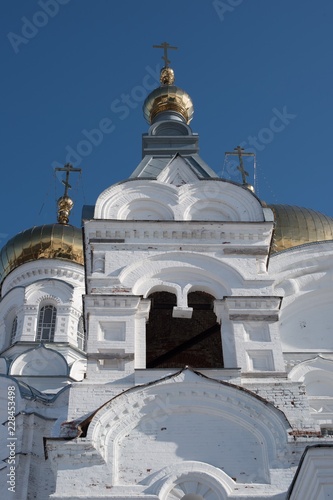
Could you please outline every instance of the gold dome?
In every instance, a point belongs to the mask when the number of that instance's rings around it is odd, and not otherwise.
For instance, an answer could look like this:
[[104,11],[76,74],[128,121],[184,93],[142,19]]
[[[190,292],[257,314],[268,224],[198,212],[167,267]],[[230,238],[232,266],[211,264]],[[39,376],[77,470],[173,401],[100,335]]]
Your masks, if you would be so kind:
[[151,124],[159,113],[166,111],[173,111],[179,113],[184,118],[186,123],[189,124],[193,117],[194,112],[193,103],[189,95],[182,89],[174,85],[174,72],[172,68],[166,66],[161,69],[160,78],[161,86],[152,91],[145,100],[143,106],[143,113],[147,122]]
[[59,224],[50,224],[31,228],[20,233],[13,237],[2,249],[0,253],[0,285],[10,272],[24,263],[41,259],[57,259],[74,262],[83,265],[84,263],[82,233],[80,229],[71,225]]
[[333,240],[333,218],[325,215],[317,211],[301,207],[285,205],[274,204],[267,206],[273,210],[276,225],[273,238],[272,251],[274,253],[301,245],[316,242]]
[[150,124],[158,114],[164,111],[174,111],[183,116],[187,124],[191,121],[194,111],[192,100],[188,94],[180,88],[174,85],[162,85],[150,93],[144,102],[143,109],[144,117]]

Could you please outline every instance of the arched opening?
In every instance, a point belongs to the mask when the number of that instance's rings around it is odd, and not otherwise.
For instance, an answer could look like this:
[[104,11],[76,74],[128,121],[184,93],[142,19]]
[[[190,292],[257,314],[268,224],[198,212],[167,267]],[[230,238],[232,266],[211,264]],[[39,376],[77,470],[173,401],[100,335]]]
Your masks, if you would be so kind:
[[39,341],[51,342],[54,341],[54,337],[56,320],[56,313],[57,311],[55,306],[51,305],[44,305],[40,310],[38,319],[38,323],[36,340]]
[[150,295],[151,303],[151,309],[146,329],[146,368],[181,368],[187,365],[196,368],[223,368],[223,362],[220,326],[216,320],[216,316],[213,310],[214,297],[207,293],[198,291],[188,294],[188,306],[193,308],[192,318],[172,318],[173,307],[177,305],[177,300],[174,294],[167,292],[155,292]]

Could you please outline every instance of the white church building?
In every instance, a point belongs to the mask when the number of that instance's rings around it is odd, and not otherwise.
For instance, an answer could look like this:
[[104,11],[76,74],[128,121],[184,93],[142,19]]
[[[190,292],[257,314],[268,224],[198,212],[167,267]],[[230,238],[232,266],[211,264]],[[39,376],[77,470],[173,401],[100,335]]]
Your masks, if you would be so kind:
[[[0,251],[1,498],[52,500],[72,499],[213,500],[263,499],[318,500],[333,498],[333,219],[311,209],[282,205],[265,205],[247,182],[237,183],[219,177],[199,155],[198,136],[189,126],[194,110],[190,95],[174,84],[174,75],[166,57],[160,84],[146,99],[143,112],[150,126],[143,136],[143,158],[129,178],[107,188],[99,196],[95,205],[83,208],[83,231],[69,224],[68,218],[72,202],[67,193],[59,199],[58,223],[31,228],[13,237]],[[66,164],[67,180],[72,167]]]

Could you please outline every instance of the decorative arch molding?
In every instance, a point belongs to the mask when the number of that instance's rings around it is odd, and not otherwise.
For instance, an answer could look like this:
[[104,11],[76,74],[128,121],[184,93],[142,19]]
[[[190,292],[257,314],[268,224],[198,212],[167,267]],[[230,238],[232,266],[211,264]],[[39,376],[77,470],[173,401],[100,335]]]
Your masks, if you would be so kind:
[[224,204],[222,206],[221,202],[213,199],[207,198],[208,199],[196,201],[184,211],[184,220],[197,221],[233,221],[231,222],[239,221],[239,215],[237,211],[234,207],[231,207]]
[[132,219],[130,215],[134,207],[139,207],[141,203],[146,203],[151,202],[152,210],[156,210],[161,216],[164,214],[169,218],[166,220],[173,220],[173,211],[170,207],[176,205],[178,201],[177,190],[176,186],[161,183],[157,181],[137,180],[130,181],[112,186],[105,190],[97,199],[94,214],[94,218],[99,219]]
[[73,380],[78,381],[82,381],[84,378],[85,374],[87,370],[87,360],[85,359],[76,359],[72,364],[70,368],[70,376]]
[[[87,436],[112,469],[113,484],[132,483],[136,480],[133,464],[142,462],[142,458],[135,457],[135,453],[140,453],[142,457],[142,449],[146,449],[143,460],[148,461],[141,467],[154,470],[155,462],[149,459],[149,446],[153,435],[155,454],[157,448],[162,446],[160,463],[163,467],[163,454],[166,453],[165,466],[170,463],[169,448],[177,445],[177,453],[173,458],[173,462],[182,462],[187,458],[186,443],[191,442],[190,435],[180,439],[179,424],[185,434],[191,432],[187,421],[191,419],[193,425],[212,425],[210,434],[214,441],[213,446],[219,446],[218,441],[222,439],[218,454],[211,450],[212,443],[204,442],[205,433],[201,433],[203,442],[198,443],[197,449],[191,448],[191,455],[195,461],[199,461],[203,452],[213,466],[220,467],[222,461],[226,472],[232,477],[237,477],[239,482],[254,482],[269,483],[269,468],[280,466],[279,458],[286,452],[287,435],[290,425],[282,412],[249,391],[205,377],[189,368],[148,385],[134,388],[119,395],[96,412],[90,424]],[[248,442],[257,459],[254,466],[244,450],[243,442]],[[242,450],[237,461],[233,460],[233,465],[228,459],[230,448]],[[124,471],[128,462],[128,452],[132,455],[131,470],[128,478]],[[246,468],[246,474],[242,477],[238,468]],[[214,462],[219,453],[219,464]],[[179,429],[175,433],[172,429]],[[228,436],[231,436],[227,445]]]
[[162,500],[177,500],[187,494],[191,494],[200,496],[204,499],[215,500],[226,500],[234,491],[236,484],[228,475],[221,470],[206,463],[191,461],[185,461],[185,462],[167,467],[161,470],[153,479],[154,482],[148,486],[147,493],[158,495],[158,498]]
[[204,270],[189,267],[187,268],[180,265],[168,268],[155,274],[154,278],[150,279],[146,276],[142,276],[133,287],[133,293],[136,295],[143,295],[145,299],[152,293],[152,289],[158,285],[165,291],[172,288],[175,288],[179,306],[186,301],[187,292],[189,288],[194,287],[198,290],[206,292],[218,298],[222,298],[223,296],[228,294],[228,290],[215,277],[205,274]]
[[42,279],[27,286],[25,290],[25,304],[35,304],[39,305],[45,302],[49,302],[55,305],[68,304],[71,300],[73,295],[74,287],[70,284],[58,279]]
[[171,209],[167,206],[157,200],[153,200],[150,198],[145,199],[133,200],[126,204],[122,206],[119,210],[116,218],[123,220],[174,220],[174,215]]
[[326,396],[333,397],[333,360],[319,356],[315,357],[315,358],[301,362],[290,371],[289,378],[293,381],[303,383],[306,387],[309,396]]
[[68,365],[63,355],[53,349],[47,348],[43,345],[41,345],[36,348],[32,348],[17,356],[12,362],[9,369],[9,374],[13,376],[63,376],[67,377],[69,372]]
[[60,298],[54,295],[50,295],[46,294],[41,296],[36,299],[36,305],[41,306],[45,304],[51,304],[55,306],[56,308],[56,306],[61,304],[61,302]]
[[242,287],[244,283],[244,279],[237,270],[212,257],[191,252],[170,252],[143,259],[128,266],[122,270],[119,276],[120,281],[124,286],[132,288],[134,294],[147,296],[153,288],[169,286],[174,289],[180,289],[190,285],[211,294],[218,298],[231,294],[231,287]]
[[287,297],[301,293],[306,293],[311,292],[316,289],[318,289],[318,283],[320,283],[320,289],[326,289],[327,292],[332,290],[333,271],[330,269],[321,268],[323,269],[305,269],[300,272],[300,270],[294,270],[293,275],[287,277],[275,284],[274,289],[276,294],[282,294]]
[[331,269],[331,264],[333,252],[333,247],[332,242],[323,241],[300,246],[296,247],[271,255],[269,265],[270,272],[283,279],[278,280],[276,286],[277,286],[285,279],[298,277],[303,274],[310,274]]
[[[202,218],[205,214],[215,216],[213,220],[230,221],[237,222],[264,221],[264,214],[262,206],[260,202],[252,192],[238,185],[223,181],[207,181],[203,180],[198,183],[192,184],[185,184],[179,188],[179,200],[180,204],[183,208],[183,220],[207,220]],[[221,218],[218,218],[220,214]]]
[[151,278],[150,283],[152,285],[148,292],[139,295],[143,295],[145,299],[146,298],[150,295],[156,292],[168,292],[175,295],[176,297],[180,296],[182,291],[180,286],[176,284],[171,284],[168,282],[163,282],[162,280],[158,279],[152,279]]
[[[264,222],[264,212],[261,204],[257,197],[247,189],[235,184],[219,180],[198,180],[178,186],[159,180],[148,180],[136,179],[127,182],[111,186],[100,195],[96,203],[94,215],[94,219],[115,219],[121,220],[134,218],[135,210],[148,214],[151,209],[148,219],[157,220],[212,220],[207,218],[213,216],[213,220],[239,222]],[[163,171],[158,178],[163,179]]]

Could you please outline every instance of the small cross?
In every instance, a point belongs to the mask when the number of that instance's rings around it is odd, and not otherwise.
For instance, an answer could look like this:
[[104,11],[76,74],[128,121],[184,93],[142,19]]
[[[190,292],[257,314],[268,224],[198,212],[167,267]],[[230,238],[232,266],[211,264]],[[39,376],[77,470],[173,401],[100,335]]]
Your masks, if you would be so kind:
[[160,44],[162,45],[153,45],[153,48],[160,48],[164,49],[164,54],[162,57],[165,63],[165,67],[169,67],[170,61],[167,56],[168,56],[168,52],[167,54],[168,49],[178,50],[178,47],[174,47],[169,44],[170,43],[164,42]]
[[64,197],[67,197],[68,193],[68,189],[71,189],[71,186],[68,181],[69,181],[69,178],[70,172],[81,172],[81,169],[77,168],[74,168],[70,163],[66,163],[63,168],[55,168],[55,171],[64,171],[66,172],[66,176],[65,180],[62,180],[63,185],[64,183],[65,188]]
[[227,152],[224,154],[229,155],[237,155],[239,159],[240,165],[236,168],[241,172],[242,180],[243,184],[247,184],[247,179],[245,178],[249,176],[248,172],[245,171],[243,161],[243,156],[255,156],[255,154],[253,153],[246,153],[242,147],[238,146],[237,147],[233,149],[235,150],[232,152]]

